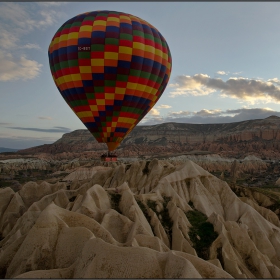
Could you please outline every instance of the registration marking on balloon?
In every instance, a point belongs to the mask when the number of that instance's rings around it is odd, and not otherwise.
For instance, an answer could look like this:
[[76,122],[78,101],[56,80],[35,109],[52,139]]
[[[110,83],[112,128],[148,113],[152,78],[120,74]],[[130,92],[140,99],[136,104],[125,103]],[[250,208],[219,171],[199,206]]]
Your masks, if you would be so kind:
[[150,110],[161,96],[168,82],[171,71],[171,56],[169,48],[164,38],[158,30],[146,21],[132,15],[113,11],[95,11],[78,15],[67,21],[58,29],[51,42],[48,52],[51,71],[54,81],[63,98],[96,139],[107,144],[110,151],[114,150],[124,138],[141,120]]

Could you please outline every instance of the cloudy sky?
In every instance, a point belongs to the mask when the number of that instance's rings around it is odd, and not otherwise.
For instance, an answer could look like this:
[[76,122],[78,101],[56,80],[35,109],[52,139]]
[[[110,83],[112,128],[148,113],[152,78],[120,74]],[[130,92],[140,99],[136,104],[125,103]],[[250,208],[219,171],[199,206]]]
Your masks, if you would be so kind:
[[67,20],[80,13],[97,10],[112,10],[130,13],[149,22],[159,30],[168,42],[171,51],[173,62],[172,74],[168,86],[158,103],[142,121],[140,125],[168,122],[211,123],[232,122],[267,117],[271,115],[280,116],[280,70],[279,66],[280,52],[280,38],[279,34],[280,18],[280,2],[181,2],[81,2],[39,3],[1,2],[0,10],[0,147],[20,149],[54,142],[65,133],[85,127],[64,101],[54,84],[49,69],[47,50],[53,36],[59,27]]

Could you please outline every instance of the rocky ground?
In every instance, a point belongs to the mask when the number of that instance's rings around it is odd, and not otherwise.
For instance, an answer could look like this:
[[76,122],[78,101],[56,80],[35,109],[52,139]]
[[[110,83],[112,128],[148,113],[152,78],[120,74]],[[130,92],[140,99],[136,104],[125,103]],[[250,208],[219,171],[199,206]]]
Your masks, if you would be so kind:
[[257,278],[280,278],[280,229],[279,214],[280,198],[278,190],[279,163],[275,160],[269,162],[253,157],[244,158],[239,160],[212,155],[194,157],[189,155],[164,159],[156,159],[144,160],[125,158],[116,163],[102,163],[97,160],[78,160],[64,161],[28,158],[2,161],[0,165],[1,184],[6,183],[0,190],[0,277],[5,278]]

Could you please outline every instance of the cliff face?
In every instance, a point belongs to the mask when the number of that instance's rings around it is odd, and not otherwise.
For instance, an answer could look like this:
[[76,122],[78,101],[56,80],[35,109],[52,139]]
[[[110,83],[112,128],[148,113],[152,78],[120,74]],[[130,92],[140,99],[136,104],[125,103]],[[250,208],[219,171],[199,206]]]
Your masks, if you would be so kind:
[[47,144],[19,151],[20,154],[26,154],[47,153],[54,154],[67,152],[68,153],[77,153],[87,151],[104,150],[107,148],[106,144],[99,144],[86,128],[85,130],[77,130],[70,133],[64,134],[61,139],[57,140],[54,144]]
[[[139,156],[170,155],[195,151],[199,152],[216,153],[223,156],[239,158],[253,154],[260,157],[271,158],[278,158],[280,155],[280,117],[272,116],[262,120],[252,120],[240,122],[223,124],[194,124],[168,123],[151,126],[137,126],[124,140],[116,151],[119,156]],[[70,153],[84,153],[84,157],[90,156],[91,157],[97,156],[106,151],[106,145],[97,143],[93,136],[86,130],[78,130],[63,135],[63,137],[51,145],[45,145],[20,151],[21,154],[47,153],[49,154]]]

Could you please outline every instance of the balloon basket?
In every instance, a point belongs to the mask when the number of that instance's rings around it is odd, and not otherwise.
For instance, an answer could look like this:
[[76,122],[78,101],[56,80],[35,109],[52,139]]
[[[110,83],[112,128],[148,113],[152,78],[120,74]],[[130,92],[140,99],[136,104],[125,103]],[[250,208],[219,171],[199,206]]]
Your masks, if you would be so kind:
[[101,161],[108,162],[117,162],[117,157],[115,156],[104,156],[106,157],[102,156],[101,157]]

